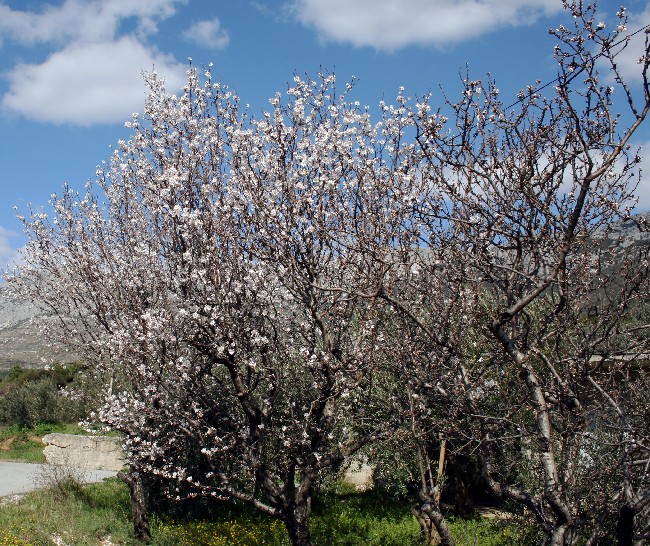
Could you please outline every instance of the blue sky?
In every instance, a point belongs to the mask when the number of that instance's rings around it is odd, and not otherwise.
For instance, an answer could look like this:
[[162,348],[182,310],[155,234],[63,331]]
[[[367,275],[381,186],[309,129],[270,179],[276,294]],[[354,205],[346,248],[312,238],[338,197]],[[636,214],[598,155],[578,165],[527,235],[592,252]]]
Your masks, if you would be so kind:
[[[195,67],[213,63],[213,73],[229,84],[254,111],[264,109],[276,91],[284,91],[294,74],[314,74],[322,69],[336,72],[339,83],[357,77],[353,98],[374,107],[382,98],[392,101],[401,85],[413,97],[432,91],[441,101],[440,85],[452,96],[458,89],[460,77],[467,65],[476,80],[491,72],[506,102],[533,80],[551,81],[556,74],[552,53],[555,42],[546,29],[571,22],[558,0],[17,0],[0,2],[0,266],[8,262],[24,241],[13,207],[25,215],[30,203],[38,210],[65,183],[78,188],[95,175],[95,166],[110,156],[109,146],[129,134],[123,123],[143,108],[145,91],[140,72],[155,67],[173,91],[183,84],[190,56]],[[628,0],[629,32],[650,23],[650,4],[644,0]],[[606,24],[612,24],[620,3],[600,0],[600,11]],[[640,208],[650,209],[650,182],[639,187]],[[625,71],[633,73],[638,52],[630,51],[621,61]],[[644,128],[635,144],[650,146],[650,129]]]

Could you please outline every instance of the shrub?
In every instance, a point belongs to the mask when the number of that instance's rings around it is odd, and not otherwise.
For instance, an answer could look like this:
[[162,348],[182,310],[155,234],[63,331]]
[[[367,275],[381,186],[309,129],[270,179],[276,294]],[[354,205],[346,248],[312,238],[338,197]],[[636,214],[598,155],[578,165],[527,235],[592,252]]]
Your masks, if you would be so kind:
[[85,502],[92,506],[90,499],[84,489],[86,478],[86,474],[83,469],[76,468],[69,466],[47,465],[42,467],[40,473],[36,479],[36,483],[43,489],[48,492],[55,501],[63,502],[71,498],[76,498]]
[[51,369],[32,369],[26,370],[17,366],[13,368],[5,376],[0,384],[0,424],[15,425],[22,428],[33,428],[40,423],[59,423],[76,421],[82,418],[85,412],[81,401],[64,397],[61,389],[68,384],[72,383],[79,370],[79,366],[75,365],[68,367],[58,365]]

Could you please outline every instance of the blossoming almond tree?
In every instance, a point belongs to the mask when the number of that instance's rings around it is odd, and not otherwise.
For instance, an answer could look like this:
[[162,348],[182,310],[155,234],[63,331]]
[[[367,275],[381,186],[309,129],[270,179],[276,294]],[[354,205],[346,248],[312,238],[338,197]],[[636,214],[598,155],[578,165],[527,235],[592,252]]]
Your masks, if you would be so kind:
[[[109,163],[97,169],[98,180],[81,196],[69,189],[52,198],[53,219],[37,212],[24,220],[29,240],[22,269],[10,281],[59,319],[46,332],[92,364],[111,386],[96,419],[123,434],[132,468],[174,481],[191,494],[243,500],[284,522],[293,544],[312,544],[308,524],[309,501],[316,481],[324,471],[335,470],[361,447],[391,431],[391,383],[377,361],[381,318],[371,301],[328,289],[346,284],[359,267],[347,249],[363,226],[354,201],[377,185],[391,186],[395,169],[413,169],[414,146],[401,143],[400,119],[405,111],[386,116],[387,123],[372,127],[367,113],[334,92],[334,76],[323,75],[315,81],[296,78],[286,106],[275,96],[270,113],[253,120],[239,108],[237,96],[205,73],[202,80],[192,69],[182,96],[169,95],[155,73],[145,77],[150,89],[143,118],[134,115],[131,140],[120,142]],[[382,147],[394,150],[385,160]]]
[[[36,212],[24,220],[29,240],[24,265],[10,282],[59,318],[46,332],[83,356],[112,385],[97,419],[123,433],[133,467],[173,480],[189,494],[241,499],[284,521],[293,544],[312,544],[308,523],[309,500],[318,477],[407,419],[420,451],[423,503],[415,513],[430,532],[435,527],[446,544],[453,544],[440,509],[438,474],[426,463],[436,456],[429,448],[448,439],[450,450],[480,452],[483,478],[492,491],[527,508],[554,545],[596,541],[615,532],[621,545],[648,533],[647,406],[637,371],[615,363],[647,349],[647,324],[628,321],[623,314],[647,297],[647,245],[626,257],[623,269],[611,269],[612,249],[603,242],[613,222],[629,217],[636,157],[627,147],[650,109],[648,44],[640,54],[641,88],[626,84],[617,64],[625,18],[621,12],[619,30],[609,35],[589,7],[567,2],[576,27],[557,29],[559,74],[553,98],[545,99],[534,85],[521,93],[520,104],[505,109],[494,84],[466,79],[459,100],[432,114],[426,97],[412,110],[402,92],[374,125],[368,112],[335,92],[333,76],[294,80],[286,105],[279,94],[258,118],[240,110],[236,95],[205,73],[203,83],[192,69],[182,96],[169,95],[154,73],[146,78],[151,89],[142,121],[134,116],[132,139],[122,142],[82,197],[69,190],[53,198],[54,218]],[[613,113],[612,97],[620,96],[627,110],[620,118]],[[392,405],[405,399],[405,415]],[[612,75],[604,84],[597,69]]]
[[[396,338],[409,341],[400,362],[409,381],[415,435],[433,431],[431,439],[419,443],[422,452],[446,439],[454,450],[481,454],[483,480],[495,494],[525,506],[554,546],[595,542],[614,535],[621,545],[647,537],[650,494],[645,372],[631,363],[648,350],[647,323],[631,321],[628,314],[648,302],[648,243],[618,250],[606,241],[614,223],[630,219],[638,157],[630,148],[631,139],[650,111],[648,39],[639,54],[639,83],[625,81],[617,57],[626,46],[624,9],[619,12],[618,26],[611,34],[597,19],[594,5],[566,2],[574,27],[554,30],[559,74],[552,98],[544,98],[537,84],[521,92],[518,104],[505,108],[494,83],[465,78],[459,99],[432,113],[426,97],[414,109],[421,149],[426,158],[422,171],[427,190],[410,198],[413,208],[393,208],[393,215],[403,215],[402,259],[388,259],[369,296],[385,302],[396,312]],[[431,530],[435,526],[445,544],[453,544],[438,503],[437,473],[424,464],[420,521]],[[367,256],[381,256],[376,244],[366,248]],[[614,113],[613,97],[623,113]],[[436,453],[422,453],[435,462]]]

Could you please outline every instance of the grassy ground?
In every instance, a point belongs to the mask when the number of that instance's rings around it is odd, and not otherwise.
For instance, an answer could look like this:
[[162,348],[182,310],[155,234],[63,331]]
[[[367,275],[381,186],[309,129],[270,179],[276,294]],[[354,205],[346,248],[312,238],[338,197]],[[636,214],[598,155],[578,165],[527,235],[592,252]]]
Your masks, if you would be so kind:
[[[59,472],[42,476],[43,489],[16,500],[0,499],[0,546],[98,545],[103,546],[137,544],[132,537],[128,491],[125,485],[117,479],[107,480],[103,483],[82,486],[73,474],[67,476]],[[314,501],[311,527],[315,543],[331,546],[416,546],[421,544],[419,525],[404,503],[372,493],[362,494],[327,494]],[[154,546],[289,546],[287,535],[281,522],[266,517],[246,507],[230,504],[221,504],[212,511],[209,520],[181,521],[153,514],[150,521]],[[524,531],[512,522],[489,521],[484,519],[464,520],[449,518],[449,524],[459,546],[523,546],[536,543],[526,538]],[[82,431],[75,425],[40,425],[29,430],[12,427],[0,429],[0,459],[28,462],[44,462],[42,436],[51,432],[78,433]]]
[[[125,485],[115,478],[83,487],[73,477],[62,480],[59,475],[46,489],[29,494],[14,502],[5,502],[0,514],[0,546],[93,545],[103,546],[136,544],[132,538],[128,493]],[[331,546],[404,546],[421,544],[418,525],[404,504],[372,494],[339,496],[328,495],[315,504],[311,524],[315,543]],[[278,521],[264,517],[241,506],[222,505],[214,510],[210,520],[192,521],[176,521],[156,515],[150,516],[154,546],[289,546],[284,526]],[[460,546],[510,546],[530,544],[514,524],[479,519],[467,521],[451,519],[451,528]]]

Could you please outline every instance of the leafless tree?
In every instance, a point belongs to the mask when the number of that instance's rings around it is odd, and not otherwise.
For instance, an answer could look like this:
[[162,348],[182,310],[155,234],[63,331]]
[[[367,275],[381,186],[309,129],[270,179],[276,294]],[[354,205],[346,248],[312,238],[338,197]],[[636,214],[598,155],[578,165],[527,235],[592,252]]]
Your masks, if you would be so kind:
[[[614,224],[630,219],[638,157],[631,147],[631,138],[646,119],[650,105],[647,71],[650,60],[647,37],[639,58],[639,82],[625,82],[616,58],[627,45],[625,12],[621,8],[613,33],[598,20],[594,5],[566,2],[573,28],[561,27],[552,32],[559,43],[555,50],[559,75],[550,98],[544,97],[539,81],[521,92],[515,105],[506,107],[494,82],[464,78],[461,97],[432,113],[427,96],[413,109],[423,161],[421,189],[383,215],[400,217],[403,233],[388,246],[369,243],[363,251],[383,264],[361,293],[385,303],[395,312],[396,337],[407,341],[409,349],[399,362],[408,376],[415,437],[429,439],[420,443],[424,503],[418,513],[423,526],[436,527],[444,544],[453,544],[440,510],[435,453],[426,453],[426,445],[443,446],[449,440],[457,451],[481,453],[483,480],[496,495],[519,503],[533,515],[552,545],[576,544],[581,539],[592,545],[605,536],[616,535],[619,544],[630,544],[647,536],[650,460],[644,374],[636,358],[647,352],[647,322],[633,324],[628,313],[646,304],[648,295],[648,243],[620,250],[608,240]],[[614,96],[623,111],[615,114]]]

